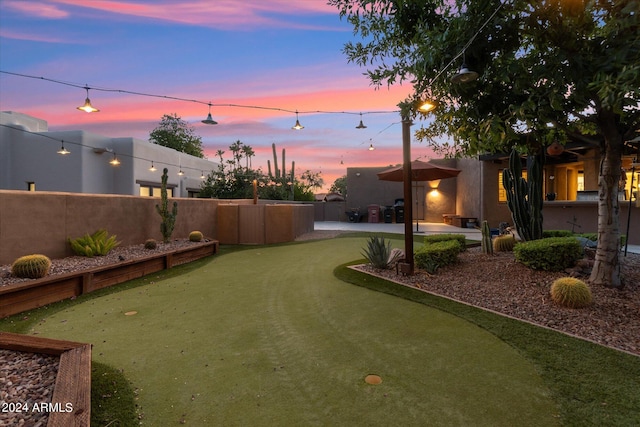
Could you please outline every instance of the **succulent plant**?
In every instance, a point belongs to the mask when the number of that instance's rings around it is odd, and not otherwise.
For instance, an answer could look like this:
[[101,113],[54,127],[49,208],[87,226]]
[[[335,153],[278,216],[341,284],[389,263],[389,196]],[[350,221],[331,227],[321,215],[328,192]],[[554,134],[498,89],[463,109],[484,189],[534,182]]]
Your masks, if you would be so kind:
[[15,260],[11,268],[11,272],[15,277],[34,279],[42,278],[48,274],[51,264],[50,260],[47,256],[39,254],[34,254],[21,257]]
[[203,234],[199,231],[192,231],[189,235],[189,240],[193,242],[199,242],[203,240]]
[[555,280],[551,287],[551,297],[554,302],[568,308],[582,308],[592,304],[592,295],[590,289],[586,283],[578,279],[570,277],[566,277]]
[[508,234],[497,236],[493,239],[493,250],[496,252],[508,252],[512,251],[516,243],[515,236]]
[[157,242],[156,240],[151,238],[152,239],[147,239],[144,244],[144,248],[150,250],[156,249],[157,247]]

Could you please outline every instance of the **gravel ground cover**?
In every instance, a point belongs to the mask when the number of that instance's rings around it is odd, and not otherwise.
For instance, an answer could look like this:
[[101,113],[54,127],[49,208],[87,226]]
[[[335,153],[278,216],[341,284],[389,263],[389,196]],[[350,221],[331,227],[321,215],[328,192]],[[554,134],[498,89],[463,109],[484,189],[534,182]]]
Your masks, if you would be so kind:
[[39,410],[43,405],[51,402],[56,379],[59,361],[59,357],[49,355],[0,349],[0,406],[0,426],[5,427],[13,426],[36,427],[47,426],[48,412]]
[[[590,307],[579,309],[562,308],[551,300],[549,295],[551,284],[556,278],[568,276],[568,272],[555,272],[535,271],[515,261],[513,252],[497,252],[493,256],[482,254],[480,248],[473,248],[460,254],[458,264],[439,269],[433,276],[418,268],[414,276],[398,275],[395,270],[378,270],[364,264],[359,269],[399,283],[486,309],[593,341],[600,344],[640,355],[640,254],[629,254],[621,259],[624,288],[619,290],[598,286],[590,286],[594,302]],[[589,276],[583,275],[581,279],[586,281]]]

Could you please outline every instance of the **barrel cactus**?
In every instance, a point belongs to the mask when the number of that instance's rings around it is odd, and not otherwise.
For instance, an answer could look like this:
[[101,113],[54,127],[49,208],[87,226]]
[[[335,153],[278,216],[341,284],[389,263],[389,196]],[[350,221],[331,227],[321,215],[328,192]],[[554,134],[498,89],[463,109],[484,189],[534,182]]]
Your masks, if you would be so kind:
[[589,287],[582,281],[578,279],[570,277],[566,277],[555,280],[551,287],[551,297],[553,301],[565,307],[574,308],[582,308],[592,304],[592,295]]
[[508,252],[512,251],[516,243],[515,236],[508,234],[498,236],[493,239],[493,248],[495,252]]
[[145,249],[152,250],[156,249],[157,247],[157,242],[155,239],[151,238],[149,239],[147,239],[144,244]]
[[203,236],[202,232],[198,231],[192,231],[189,235],[189,240],[193,242],[199,242],[203,240]]
[[15,260],[11,268],[11,273],[15,276],[21,278],[38,279],[47,275],[51,266],[51,261],[47,256],[39,254],[34,254],[21,257]]

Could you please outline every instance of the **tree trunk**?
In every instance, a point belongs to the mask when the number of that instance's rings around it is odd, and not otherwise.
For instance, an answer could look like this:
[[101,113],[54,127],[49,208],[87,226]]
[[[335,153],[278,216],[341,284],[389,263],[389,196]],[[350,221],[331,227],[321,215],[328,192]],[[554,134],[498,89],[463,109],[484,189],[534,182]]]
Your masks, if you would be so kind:
[[593,269],[589,280],[591,284],[617,288],[621,288],[619,253],[620,240],[619,219],[618,185],[621,174],[623,140],[615,125],[616,121],[614,113],[601,113],[599,114],[600,124],[605,140],[605,147],[600,166],[598,212],[598,241]]

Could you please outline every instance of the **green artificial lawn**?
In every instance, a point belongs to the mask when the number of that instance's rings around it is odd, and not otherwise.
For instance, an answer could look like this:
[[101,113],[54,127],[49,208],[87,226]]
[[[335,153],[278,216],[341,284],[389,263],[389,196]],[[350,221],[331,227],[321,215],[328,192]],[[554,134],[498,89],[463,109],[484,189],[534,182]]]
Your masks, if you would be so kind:
[[[134,388],[143,424],[155,426],[180,425],[270,426],[275,425],[436,425],[539,426],[558,425],[561,410],[551,399],[551,392],[536,367],[523,353],[484,329],[464,319],[417,302],[347,284],[333,275],[334,267],[359,257],[366,240],[361,238],[342,238],[298,244],[251,248],[215,257],[182,274],[153,275],[144,279],[146,284],[82,301],[59,311],[55,309],[36,311],[28,316],[45,316],[27,332],[49,337],[92,343],[95,366],[109,366],[122,373]],[[382,384],[370,385],[363,380],[369,373],[381,376]]]

